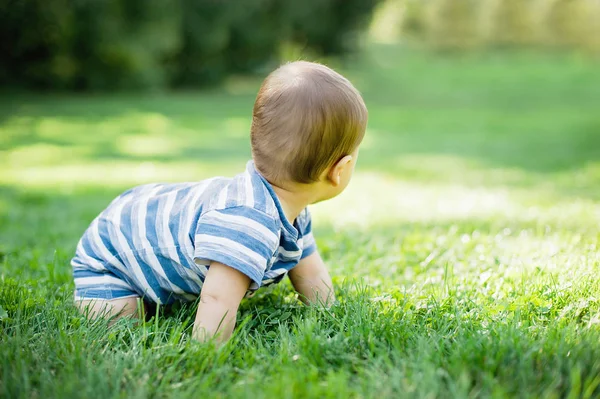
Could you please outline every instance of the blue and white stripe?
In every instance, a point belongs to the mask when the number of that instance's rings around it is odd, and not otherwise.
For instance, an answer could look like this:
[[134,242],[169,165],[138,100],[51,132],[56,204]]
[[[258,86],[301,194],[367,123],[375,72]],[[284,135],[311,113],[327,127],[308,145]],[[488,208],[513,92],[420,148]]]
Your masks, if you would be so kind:
[[251,280],[250,291],[279,280],[303,258],[316,251],[308,209],[303,211],[292,226],[286,219],[279,202],[271,186],[255,169],[253,163],[249,162],[245,172],[231,179],[216,178],[194,183],[144,185],[129,190],[117,198],[91,224],[78,244],[75,256],[72,261],[76,288],[76,297],[82,299],[110,299],[139,296],[158,303],[170,303],[176,300],[193,300],[199,295],[209,264],[214,261],[225,264],[246,274]]

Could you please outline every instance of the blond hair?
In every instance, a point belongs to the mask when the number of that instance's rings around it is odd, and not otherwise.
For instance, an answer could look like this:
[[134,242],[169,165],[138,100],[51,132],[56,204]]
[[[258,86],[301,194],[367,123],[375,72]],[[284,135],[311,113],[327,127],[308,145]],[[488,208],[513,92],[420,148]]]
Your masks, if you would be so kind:
[[299,61],[283,65],[268,76],[263,83],[258,93],[254,106],[251,133],[252,154],[257,170],[273,183],[298,182],[296,183],[312,183],[318,181],[325,170],[356,149],[362,140],[366,128],[367,118],[367,110],[361,95],[347,79],[324,65],[309,62]]

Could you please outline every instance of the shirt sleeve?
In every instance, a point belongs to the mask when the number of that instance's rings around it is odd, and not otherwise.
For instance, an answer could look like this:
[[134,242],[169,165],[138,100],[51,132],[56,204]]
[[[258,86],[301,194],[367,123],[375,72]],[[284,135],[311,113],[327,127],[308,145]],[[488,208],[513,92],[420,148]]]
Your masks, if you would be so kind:
[[302,227],[301,233],[303,238],[303,251],[301,257],[303,259],[314,253],[317,249],[316,242],[313,235],[312,228],[312,220],[311,215],[307,207],[304,212]]
[[254,208],[243,206],[210,211],[201,216],[198,223],[194,240],[195,245],[194,256],[195,263],[209,265],[213,260],[233,268],[245,274],[252,280],[251,289],[257,289],[261,284],[267,266],[279,245],[279,228],[274,218]]

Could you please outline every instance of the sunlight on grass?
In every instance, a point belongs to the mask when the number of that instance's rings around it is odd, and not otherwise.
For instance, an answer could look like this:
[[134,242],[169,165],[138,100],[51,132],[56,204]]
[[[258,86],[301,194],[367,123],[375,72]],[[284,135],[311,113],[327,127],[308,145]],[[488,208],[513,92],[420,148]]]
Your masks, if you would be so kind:
[[[338,198],[315,206],[314,211],[318,219],[339,228],[348,225],[367,227],[396,220],[414,222],[504,218],[515,221],[587,226],[593,226],[600,222],[600,205],[584,198],[558,198],[553,186],[548,187],[536,174],[513,168],[509,170],[490,170],[465,159],[445,156],[435,157],[426,154],[422,156],[412,155],[402,159],[403,173],[408,179],[395,178],[388,174],[358,170],[348,190]],[[195,181],[215,175],[231,176],[243,170],[246,160],[242,158],[237,160],[217,159],[208,161],[185,159],[178,161],[148,161],[132,159],[86,159],[91,148],[83,146],[66,147],[46,144],[33,144],[8,151],[4,163],[8,166],[0,177],[0,184],[26,188],[72,190],[81,187],[116,189],[125,189],[131,186],[158,181]],[[158,151],[176,144],[176,140],[167,141],[164,137],[140,136],[119,137],[117,148],[129,155],[157,155]],[[565,176],[571,183],[574,178],[598,170],[591,166],[586,169]],[[131,146],[128,152],[122,149],[120,143],[127,143]],[[515,184],[530,181],[531,185]],[[497,184],[485,183],[485,178]]]
[[153,182],[194,181],[214,176],[215,171],[225,175],[232,175],[242,170],[245,164],[243,161],[234,166],[227,162],[212,161],[208,162],[197,161],[177,162],[163,162],[119,160],[108,160],[88,163],[77,163],[61,162],[62,165],[14,168],[10,169],[0,177],[0,184],[31,189],[56,189],[60,191],[71,190],[78,188],[102,188],[113,191],[117,188],[123,190],[128,187]]
[[[0,154],[0,168],[4,169],[0,177],[0,184],[28,188],[49,188],[72,189],[77,186],[90,187],[120,188],[155,181],[199,180],[219,173],[232,175],[242,170],[249,155],[247,134],[250,121],[244,118],[230,118],[202,123],[202,118],[196,118],[194,128],[189,127],[184,121],[176,121],[161,114],[127,111],[121,114],[99,119],[71,117],[67,118],[49,117],[30,118],[16,117],[9,118],[1,124],[3,150]],[[229,138],[226,142],[221,139],[225,136]]]
[[90,153],[90,148],[83,146],[71,146],[67,147],[54,144],[44,143],[38,143],[29,145],[17,147],[11,150],[5,151],[5,161],[4,165],[5,173],[0,179],[6,178],[8,181],[13,173],[17,173],[28,167],[42,167],[46,165],[64,165],[65,163],[82,162],[86,155]]
[[334,226],[341,228],[347,225],[356,225],[366,227],[381,224],[389,224],[394,221],[423,222],[473,220],[488,220],[496,218],[525,223],[529,222],[559,224],[565,226],[593,227],[600,223],[600,205],[592,201],[580,198],[566,199],[558,199],[554,197],[542,187],[512,188],[505,186],[484,186],[476,187],[452,183],[429,183],[399,180],[381,174],[357,172],[346,192],[336,199],[314,206],[314,213]]
[[227,118],[224,123],[222,127],[222,131],[220,133],[227,137],[242,138],[240,139],[246,140],[248,139],[251,123],[251,118]]
[[182,149],[175,141],[164,136],[148,135],[138,136],[140,135],[123,135],[118,138],[115,144],[116,147],[121,153],[133,156],[141,157],[145,157],[161,155],[168,155],[176,153]]

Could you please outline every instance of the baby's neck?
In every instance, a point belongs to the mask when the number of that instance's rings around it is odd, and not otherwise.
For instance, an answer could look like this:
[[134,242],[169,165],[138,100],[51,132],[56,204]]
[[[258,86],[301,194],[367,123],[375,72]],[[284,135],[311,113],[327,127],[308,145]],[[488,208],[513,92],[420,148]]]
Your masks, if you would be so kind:
[[284,188],[271,184],[281,204],[281,206],[288,221],[292,224],[300,213],[311,203],[315,202],[314,199],[314,194],[309,190],[305,190],[293,188]]

